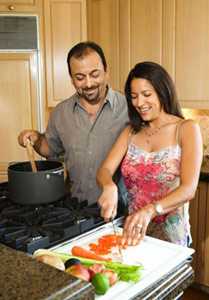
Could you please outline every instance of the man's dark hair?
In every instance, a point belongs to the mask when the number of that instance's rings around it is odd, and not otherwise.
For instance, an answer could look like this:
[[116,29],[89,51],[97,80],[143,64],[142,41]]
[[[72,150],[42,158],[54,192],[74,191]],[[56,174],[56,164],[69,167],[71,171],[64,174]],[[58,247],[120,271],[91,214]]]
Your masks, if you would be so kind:
[[72,57],[79,58],[83,57],[93,51],[94,51],[100,56],[102,63],[104,67],[104,71],[108,70],[107,69],[107,65],[104,53],[102,49],[99,45],[94,42],[90,41],[85,41],[87,42],[81,42],[72,47],[69,52],[67,58],[68,69],[70,76],[72,75],[71,70],[70,64],[70,60]]
[[141,78],[148,80],[153,87],[158,96],[161,106],[164,110],[167,113],[183,118],[183,117],[179,103],[177,99],[176,90],[173,81],[167,71],[163,67],[156,63],[147,61],[149,62],[144,62],[136,64],[134,68],[130,72],[127,79],[125,86],[125,93],[128,105],[128,109],[130,124],[134,131],[137,132],[144,126],[144,122],[141,118],[135,107],[133,106],[131,94],[131,83],[133,79]]

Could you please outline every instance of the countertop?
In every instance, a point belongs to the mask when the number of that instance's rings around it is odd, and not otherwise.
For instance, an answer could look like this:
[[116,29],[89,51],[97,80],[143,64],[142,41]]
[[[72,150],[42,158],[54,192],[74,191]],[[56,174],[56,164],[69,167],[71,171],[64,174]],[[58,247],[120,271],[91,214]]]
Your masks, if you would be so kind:
[[0,300],[60,300],[90,299],[94,299],[94,291],[92,285],[89,283],[76,278],[43,263],[37,261],[23,252],[17,251],[0,244]]

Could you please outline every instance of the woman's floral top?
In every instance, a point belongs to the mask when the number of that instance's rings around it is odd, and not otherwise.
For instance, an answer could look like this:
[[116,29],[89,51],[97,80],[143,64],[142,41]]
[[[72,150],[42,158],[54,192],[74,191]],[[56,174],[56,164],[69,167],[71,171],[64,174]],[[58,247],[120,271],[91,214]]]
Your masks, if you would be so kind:
[[[150,203],[157,201],[164,197],[179,186],[180,182],[180,172],[181,148],[178,144],[165,148],[155,152],[148,152],[138,147],[132,142],[130,142],[127,153],[121,165],[121,170],[128,193],[129,201],[129,212],[131,213],[145,206]],[[186,246],[191,239],[190,230],[188,208],[188,204],[187,204],[165,215],[155,217],[149,225],[146,233],[158,238]]]

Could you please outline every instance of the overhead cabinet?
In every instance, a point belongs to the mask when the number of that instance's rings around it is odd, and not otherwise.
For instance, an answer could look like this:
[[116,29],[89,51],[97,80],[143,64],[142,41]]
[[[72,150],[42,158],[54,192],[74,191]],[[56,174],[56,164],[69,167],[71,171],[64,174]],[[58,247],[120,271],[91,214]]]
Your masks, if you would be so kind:
[[68,52],[72,46],[81,41],[86,39],[86,1],[82,0],[67,0],[63,1],[51,0],[44,0],[44,29],[45,51],[47,99],[48,106],[54,106],[62,100],[66,99],[75,92],[68,73],[67,60],[67,56]]
[[[120,82],[121,68],[126,67],[126,59],[121,66],[120,63],[120,56],[124,49],[120,49],[120,39],[119,28],[120,30],[119,21],[120,23],[119,14],[119,0],[87,0],[87,14],[88,16],[87,21],[88,35],[88,39],[92,40],[98,43],[103,49],[107,60],[109,73],[111,84],[115,89],[120,89]],[[128,27],[129,20],[123,25]],[[128,58],[129,54],[126,51],[126,57]]]
[[130,70],[136,63],[143,61],[153,61],[161,64],[166,68],[173,78],[176,84],[179,99],[183,108],[194,108],[209,109],[209,61],[208,57],[209,49],[209,0],[203,0],[117,0],[113,1],[109,0],[87,0],[88,14],[88,37],[100,43],[103,47],[105,51],[109,65],[111,82],[113,87],[123,91],[125,81]]
[[11,13],[24,12],[36,12],[40,9],[42,4],[42,0],[0,0],[0,11],[3,12]]

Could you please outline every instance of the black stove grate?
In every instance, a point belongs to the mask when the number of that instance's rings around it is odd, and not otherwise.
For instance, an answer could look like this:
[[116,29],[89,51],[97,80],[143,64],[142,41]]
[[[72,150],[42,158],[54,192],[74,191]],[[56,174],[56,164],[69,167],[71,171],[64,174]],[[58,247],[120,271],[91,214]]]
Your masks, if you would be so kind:
[[99,209],[96,204],[94,205],[88,206],[88,201],[79,202],[77,198],[71,198],[69,194],[52,204],[47,204],[36,206],[26,205],[22,205],[14,203],[9,199],[8,184],[6,183],[0,183],[0,242],[18,250],[31,253],[40,248],[49,248],[59,243],[97,227],[104,223],[102,218],[99,215]]

